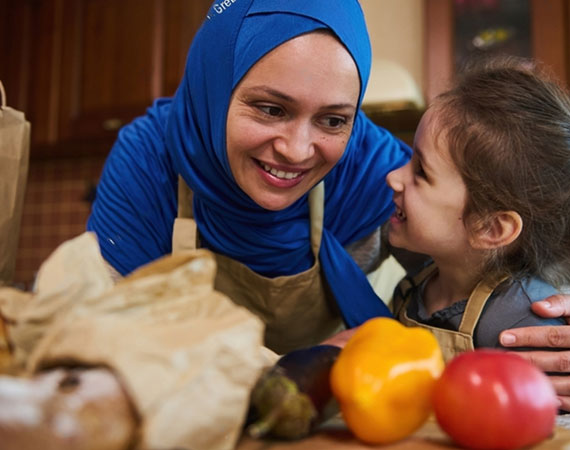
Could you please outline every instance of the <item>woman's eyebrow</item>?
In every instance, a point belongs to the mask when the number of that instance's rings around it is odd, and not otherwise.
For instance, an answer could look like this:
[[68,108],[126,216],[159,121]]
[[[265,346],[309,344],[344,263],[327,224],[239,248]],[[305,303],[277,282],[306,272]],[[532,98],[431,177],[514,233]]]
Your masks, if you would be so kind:
[[329,110],[347,109],[351,109],[352,111],[356,111],[356,105],[351,103],[340,103],[338,104],[333,104],[324,106],[322,109]]
[[274,89],[267,86],[254,86],[252,87],[246,88],[247,93],[248,92],[259,92],[267,94],[281,99],[290,102],[294,102],[294,98]]
[[[296,100],[292,97],[280,91],[274,89],[270,87],[262,85],[263,86],[254,86],[243,89],[248,93],[253,93],[258,92],[273,96],[274,97],[279,98],[290,103],[294,103]],[[342,109],[349,108],[356,111],[356,106],[351,103],[339,103],[337,104],[332,104],[324,106],[320,109]]]

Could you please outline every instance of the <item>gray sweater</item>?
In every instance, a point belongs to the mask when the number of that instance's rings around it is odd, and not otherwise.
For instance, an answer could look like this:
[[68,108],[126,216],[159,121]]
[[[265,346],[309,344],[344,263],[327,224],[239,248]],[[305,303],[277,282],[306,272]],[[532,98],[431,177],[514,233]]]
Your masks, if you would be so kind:
[[[562,318],[543,318],[533,313],[530,308],[531,304],[559,292],[553,287],[539,278],[533,277],[503,283],[497,287],[485,305],[475,331],[474,340],[474,347],[501,347],[498,339],[500,332],[506,329],[530,326],[555,325],[565,325],[566,321]],[[457,330],[466,306],[467,299],[462,300],[429,316],[426,311],[422,297],[425,282],[415,289],[407,311],[408,317],[422,323],[435,327],[453,330]]]

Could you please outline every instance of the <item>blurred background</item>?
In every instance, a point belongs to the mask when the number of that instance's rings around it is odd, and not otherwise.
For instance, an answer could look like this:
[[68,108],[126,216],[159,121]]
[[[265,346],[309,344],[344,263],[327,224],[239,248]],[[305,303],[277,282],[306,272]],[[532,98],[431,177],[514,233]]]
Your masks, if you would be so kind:
[[[120,127],[143,113],[156,97],[173,95],[181,77],[188,47],[212,0],[0,0],[0,77],[6,88],[8,106],[24,111],[32,126],[30,166],[19,239],[14,285],[26,289],[30,287],[40,264],[60,243],[83,232],[102,166]],[[473,55],[500,52],[534,57],[541,60],[565,83],[569,82],[570,32],[570,0],[361,0],[371,36],[374,58],[371,78],[363,107],[373,120],[411,143],[414,131],[426,104],[443,89],[458,66]]]

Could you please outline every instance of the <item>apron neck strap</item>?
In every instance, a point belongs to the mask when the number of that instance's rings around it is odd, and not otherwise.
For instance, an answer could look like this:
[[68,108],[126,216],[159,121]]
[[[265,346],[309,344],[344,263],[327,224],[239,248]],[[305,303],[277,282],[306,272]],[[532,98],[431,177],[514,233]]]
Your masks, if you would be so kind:
[[480,316],[487,301],[497,286],[504,281],[508,277],[504,276],[491,283],[484,279],[479,282],[471,294],[469,298],[459,326],[458,331],[472,335],[477,324]]
[[321,181],[310,191],[309,196],[310,219],[311,227],[311,247],[316,260],[318,258],[321,242],[323,228],[324,214],[324,200],[325,190],[324,181]]
[[2,82],[0,80],[0,109],[5,109],[7,104],[6,95]]
[[[309,192],[309,203],[311,230],[310,234],[311,238],[311,248],[316,260],[318,258],[322,236],[324,216],[324,198],[325,192],[324,181],[322,181]],[[178,207],[177,218],[193,218],[192,202],[193,200],[193,193],[180,174],[178,177]]]
[[178,177],[178,203],[177,218],[193,218],[192,204],[193,198],[193,193],[186,183],[180,174]]

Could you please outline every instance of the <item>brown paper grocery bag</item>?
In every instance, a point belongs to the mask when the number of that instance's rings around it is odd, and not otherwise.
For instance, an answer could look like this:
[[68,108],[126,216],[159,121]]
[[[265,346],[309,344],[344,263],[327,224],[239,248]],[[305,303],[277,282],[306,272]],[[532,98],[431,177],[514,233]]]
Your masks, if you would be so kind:
[[18,241],[24,196],[27,179],[29,160],[30,134],[30,124],[25,118],[24,113],[6,106],[6,97],[3,85],[0,81],[0,285],[7,285],[12,283],[14,274]]
[[274,362],[277,356],[263,346],[263,323],[254,315],[214,289],[216,265],[214,256],[206,250],[195,250],[167,256],[144,267],[114,285],[102,257],[94,234],[87,232],[60,245],[42,265],[38,273],[35,292],[23,292],[11,287],[0,288],[0,321],[5,323],[9,354],[14,370],[26,367],[25,374],[32,374],[43,368],[64,364],[110,367],[121,380],[141,420],[137,449],[149,450],[183,448],[195,450],[232,450],[239,438],[249,403],[250,392],[263,369]]

